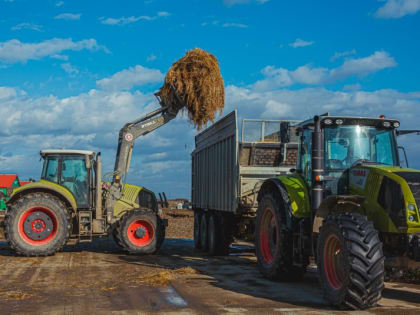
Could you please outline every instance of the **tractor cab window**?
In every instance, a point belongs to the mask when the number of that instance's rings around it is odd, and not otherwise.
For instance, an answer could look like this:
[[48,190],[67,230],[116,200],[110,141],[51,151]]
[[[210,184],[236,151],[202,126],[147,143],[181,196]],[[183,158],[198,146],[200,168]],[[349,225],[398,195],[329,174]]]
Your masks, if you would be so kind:
[[396,158],[396,148],[393,130],[386,129],[380,129],[371,126],[349,125],[325,128],[325,170],[344,170],[349,168],[357,162],[372,162],[384,165],[398,165]]
[[61,184],[72,192],[76,200],[79,207],[83,208],[88,206],[88,193],[89,195],[88,186],[89,188],[88,173],[86,167],[85,160],[85,156],[63,156],[62,159]]
[[41,177],[41,179],[47,180],[56,183],[58,183],[58,166],[59,158],[56,156],[49,156],[45,158],[44,162],[43,171]]

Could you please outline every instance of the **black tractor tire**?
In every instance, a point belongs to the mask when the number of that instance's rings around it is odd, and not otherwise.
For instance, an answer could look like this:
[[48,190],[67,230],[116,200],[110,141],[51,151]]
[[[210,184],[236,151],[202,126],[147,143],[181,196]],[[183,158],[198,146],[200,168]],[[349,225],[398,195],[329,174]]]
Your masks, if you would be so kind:
[[128,212],[117,222],[115,235],[118,245],[124,250],[132,254],[155,254],[160,249],[165,237],[165,227],[161,218],[155,212],[144,210],[134,210]]
[[321,228],[318,240],[318,271],[325,298],[328,302],[341,308],[358,309],[366,309],[375,306],[381,298],[384,287],[384,257],[382,249],[382,245],[377,232],[372,223],[364,216],[352,213],[331,214],[325,219]]
[[293,243],[292,232],[287,230],[285,220],[285,205],[288,200],[284,200],[280,202],[279,198],[287,198],[287,196],[276,196],[270,192],[266,192],[259,201],[256,222],[256,240],[255,244],[257,260],[257,265],[260,272],[267,278],[272,280],[289,281],[293,281],[300,280],[306,271],[306,266],[299,267],[293,265]]
[[200,237],[201,233],[200,230],[200,226],[201,222],[202,214],[199,210],[195,210],[194,213],[194,249],[198,250],[201,249],[201,241]]
[[208,214],[204,213],[203,213],[201,217],[200,228],[200,244],[201,250],[206,252],[208,249],[208,218],[209,220]]
[[226,255],[229,253],[229,249],[231,242],[228,233],[228,227],[223,219],[223,215],[217,215],[213,213],[210,215],[208,225],[208,254],[216,256]]
[[10,246],[17,254],[25,256],[45,256],[52,255],[56,252],[62,249],[69,239],[71,228],[71,220],[70,215],[64,203],[56,197],[47,193],[32,193],[21,197],[10,206],[6,213],[5,222],[5,236]]

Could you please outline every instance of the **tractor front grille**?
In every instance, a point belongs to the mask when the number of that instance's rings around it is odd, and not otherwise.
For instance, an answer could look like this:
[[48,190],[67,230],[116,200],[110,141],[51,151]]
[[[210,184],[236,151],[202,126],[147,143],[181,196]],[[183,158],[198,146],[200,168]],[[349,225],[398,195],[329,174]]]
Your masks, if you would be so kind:
[[405,179],[412,193],[416,203],[418,209],[420,209],[420,172],[397,172],[396,174],[401,177]]

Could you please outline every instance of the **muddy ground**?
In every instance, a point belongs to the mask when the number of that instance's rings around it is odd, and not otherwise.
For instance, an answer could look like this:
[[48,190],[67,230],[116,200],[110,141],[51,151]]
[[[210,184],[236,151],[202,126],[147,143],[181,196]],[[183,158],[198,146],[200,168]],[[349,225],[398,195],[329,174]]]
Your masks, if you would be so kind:
[[[42,258],[16,257],[5,242],[0,242],[0,314],[22,313],[69,314],[131,314],[161,312],[170,313],[212,314],[235,313],[265,314],[296,313],[321,314],[329,313],[338,314],[348,313],[330,307],[324,302],[314,269],[310,269],[302,282],[296,283],[283,283],[273,282],[263,279],[256,269],[253,248],[246,244],[236,244],[228,257],[209,257],[193,250],[192,239],[178,236],[185,232],[191,237],[192,229],[187,232],[187,226],[192,227],[192,217],[170,217],[170,226],[167,239],[158,255],[148,256],[127,255],[118,248],[111,239],[105,238],[88,243],[65,247],[64,251],[50,257]],[[367,313],[396,314],[415,314],[420,312],[420,286],[398,283],[387,283],[379,306],[366,312],[353,312],[353,314]],[[175,222],[182,223],[178,229]]]

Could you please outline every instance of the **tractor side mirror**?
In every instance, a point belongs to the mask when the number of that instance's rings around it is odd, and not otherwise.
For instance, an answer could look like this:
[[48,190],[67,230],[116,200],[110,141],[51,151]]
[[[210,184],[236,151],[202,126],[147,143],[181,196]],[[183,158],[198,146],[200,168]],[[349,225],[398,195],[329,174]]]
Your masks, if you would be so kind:
[[281,143],[289,143],[290,141],[290,123],[288,122],[281,122],[280,125],[280,137]]

